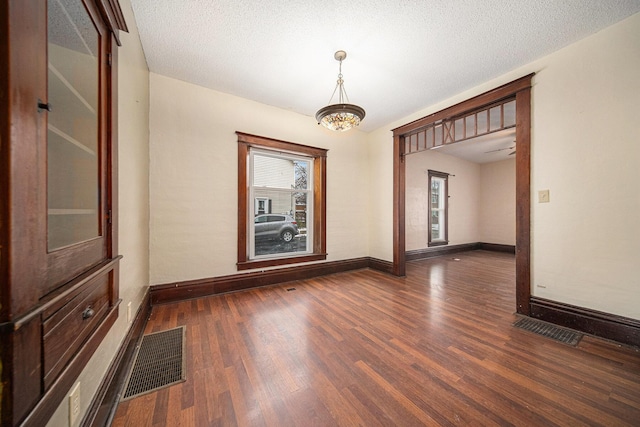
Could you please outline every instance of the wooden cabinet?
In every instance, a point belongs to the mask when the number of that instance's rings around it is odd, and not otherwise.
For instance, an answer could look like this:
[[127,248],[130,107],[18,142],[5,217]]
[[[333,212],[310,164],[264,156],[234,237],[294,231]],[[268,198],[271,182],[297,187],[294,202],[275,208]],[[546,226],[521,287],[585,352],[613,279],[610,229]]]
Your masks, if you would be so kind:
[[117,181],[115,104],[118,31],[127,29],[117,0],[5,0],[0,6],[0,215],[0,376],[0,425],[44,425],[61,402],[83,368],[118,316],[118,273],[116,187]]

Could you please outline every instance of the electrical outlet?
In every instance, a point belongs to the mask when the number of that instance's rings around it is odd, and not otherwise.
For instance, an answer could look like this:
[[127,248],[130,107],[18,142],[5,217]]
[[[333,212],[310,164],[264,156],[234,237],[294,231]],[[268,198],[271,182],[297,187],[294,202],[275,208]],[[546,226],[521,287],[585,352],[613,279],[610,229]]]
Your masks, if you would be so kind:
[[80,415],[81,400],[80,393],[80,382],[78,382],[69,395],[69,426],[74,427],[77,423],[78,419]]
[[132,319],[132,302],[129,302],[127,305],[127,322],[130,323]]
[[538,193],[538,202],[541,203],[547,203],[550,201],[549,190],[540,190]]

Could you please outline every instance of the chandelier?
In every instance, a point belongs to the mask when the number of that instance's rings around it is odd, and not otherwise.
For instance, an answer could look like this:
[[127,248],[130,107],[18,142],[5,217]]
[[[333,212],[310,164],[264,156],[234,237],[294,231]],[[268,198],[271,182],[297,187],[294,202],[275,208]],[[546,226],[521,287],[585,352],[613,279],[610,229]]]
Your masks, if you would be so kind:
[[[341,70],[342,62],[347,56],[345,51],[339,50],[334,54],[334,58],[340,63],[337,83],[328,105],[318,110],[315,117],[318,123],[331,130],[338,131],[346,131],[360,124],[361,120],[365,117],[365,110],[359,106],[350,103],[344,87],[344,82]],[[338,103],[331,104],[336,92],[338,92]]]

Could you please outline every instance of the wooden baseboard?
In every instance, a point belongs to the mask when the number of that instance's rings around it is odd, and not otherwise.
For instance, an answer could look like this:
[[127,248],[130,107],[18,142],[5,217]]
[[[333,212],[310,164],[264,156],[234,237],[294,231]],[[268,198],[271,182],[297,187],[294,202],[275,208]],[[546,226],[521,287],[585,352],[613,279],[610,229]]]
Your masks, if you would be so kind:
[[473,243],[454,245],[440,246],[406,251],[405,259],[408,261],[431,258],[461,252],[480,249],[480,243]]
[[515,245],[510,245],[490,243],[481,242],[477,244],[480,246],[478,249],[497,252],[503,252],[508,253],[515,254],[516,250]]
[[532,317],[592,335],[640,348],[640,321],[616,315],[536,297],[531,297],[530,301]]
[[479,242],[478,242],[464,244],[452,245],[423,248],[414,250],[406,251],[405,256],[406,261],[425,259],[462,252],[474,250],[486,250],[490,251],[511,253],[515,254],[515,245],[509,245]]
[[369,268],[386,273],[391,274],[393,274],[393,263],[389,261],[386,261],[375,258],[369,257]]
[[171,283],[150,286],[151,301],[153,305],[180,301],[223,293],[231,292],[292,281],[306,279],[331,274],[366,268],[370,268],[385,272],[391,272],[393,266],[391,262],[376,259],[369,257],[362,257],[353,259],[323,262],[299,266],[295,266],[263,271],[237,274],[196,280]]
[[128,371],[133,361],[136,346],[143,335],[147,320],[151,312],[151,302],[148,288],[130,328],[107,371],[81,423],[82,427],[104,427],[110,425],[116,410]]

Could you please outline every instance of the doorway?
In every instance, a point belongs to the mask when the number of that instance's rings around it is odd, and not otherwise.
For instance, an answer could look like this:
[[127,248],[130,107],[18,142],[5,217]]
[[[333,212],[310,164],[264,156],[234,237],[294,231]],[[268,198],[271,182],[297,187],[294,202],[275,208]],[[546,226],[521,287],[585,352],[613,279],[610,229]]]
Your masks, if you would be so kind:
[[[513,97],[516,104],[516,139],[519,144],[515,154],[516,160],[516,312],[525,315],[530,315],[530,197],[530,147],[531,125],[531,81],[534,74],[531,74],[445,109],[402,126],[393,130],[394,144],[394,159],[393,174],[394,178],[393,241],[393,274],[404,277],[406,269],[405,207],[406,175],[406,166],[405,157],[408,153],[407,142],[411,135],[423,129],[431,128],[440,124],[453,123],[459,118],[482,108]],[[448,144],[447,139],[443,138],[443,144]],[[455,143],[455,138],[449,141]]]

